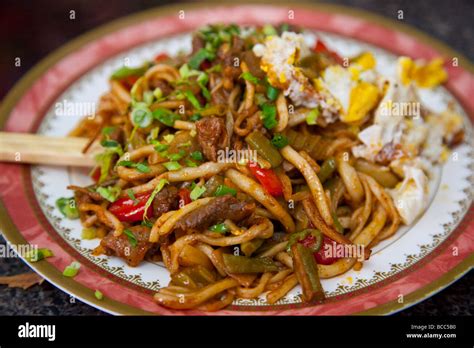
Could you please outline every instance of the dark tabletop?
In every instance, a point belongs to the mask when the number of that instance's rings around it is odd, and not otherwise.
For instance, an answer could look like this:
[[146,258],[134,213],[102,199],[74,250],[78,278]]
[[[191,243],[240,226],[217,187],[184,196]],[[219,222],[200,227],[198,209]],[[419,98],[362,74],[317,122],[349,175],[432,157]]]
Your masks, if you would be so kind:
[[[65,1],[16,1],[2,0],[0,7],[0,74],[2,78],[0,86],[0,98],[3,98],[10,88],[35,64],[50,52],[83,33],[116,18],[162,4],[171,3],[171,1],[136,0],[92,1],[69,0]],[[443,41],[472,60],[474,60],[474,27],[472,23],[474,10],[474,0],[428,1],[398,0],[334,0],[330,3],[343,4],[370,11],[396,20],[399,9],[403,11],[404,18],[403,22],[411,25]],[[72,303],[69,296],[46,281],[27,290],[11,288],[0,285],[0,315],[104,315],[104,313],[78,301]],[[474,315],[474,273],[472,271],[451,286],[432,297],[397,314],[401,316],[430,315]],[[13,275],[29,271],[29,267],[17,258],[0,258],[0,275]],[[68,18],[70,9],[76,10],[76,18],[73,22]],[[21,57],[22,66],[18,68],[14,66],[15,57]],[[0,236],[0,244],[5,244],[4,240]]]

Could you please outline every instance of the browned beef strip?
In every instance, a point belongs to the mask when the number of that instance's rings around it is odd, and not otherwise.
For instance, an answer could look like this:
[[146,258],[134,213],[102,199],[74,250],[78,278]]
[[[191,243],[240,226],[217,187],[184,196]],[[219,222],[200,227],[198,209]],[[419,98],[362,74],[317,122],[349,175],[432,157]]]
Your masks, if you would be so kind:
[[154,245],[149,242],[150,229],[144,226],[134,226],[127,229],[132,232],[137,241],[135,246],[132,245],[128,236],[124,233],[117,237],[111,232],[101,240],[101,245],[104,249],[107,255],[114,255],[122,258],[126,261],[128,265],[134,267],[138,265],[144,258],[149,249]]
[[197,34],[195,34],[192,38],[192,54],[194,54],[198,52],[201,48],[204,48],[205,43],[203,38],[201,37]]
[[218,150],[223,150],[227,142],[227,133],[224,121],[222,118],[212,117],[206,117],[196,122],[197,135],[198,141],[201,147],[206,158],[212,161],[217,161],[217,155]]
[[179,206],[179,202],[178,189],[173,186],[166,186],[156,195],[153,201],[153,205],[154,217],[158,217],[167,212],[173,210],[177,209]]
[[229,219],[235,222],[241,221],[251,215],[255,209],[255,203],[242,202],[230,195],[224,195],[226,196],[217,197],[208,204],[197,209],[186,215],[176,223],[176,229],[181,231],[196,230],[203,230],[218,223],[222,223],[224,220]]

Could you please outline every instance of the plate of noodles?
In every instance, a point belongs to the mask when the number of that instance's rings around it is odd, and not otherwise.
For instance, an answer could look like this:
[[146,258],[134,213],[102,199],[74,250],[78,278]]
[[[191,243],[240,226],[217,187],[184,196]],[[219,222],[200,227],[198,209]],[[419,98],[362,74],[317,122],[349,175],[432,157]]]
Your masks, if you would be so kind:
[[36,165],[0,164],[0,217],[3,233],[11,246],[30,245],[36,248],[21,256],[37,272],[70,295],[113,314],[209,314],[310,315],[389,314],[423,300],[455,281],[473,266],[474,235],[471,206],[474,164],[472,128],[474,81],[472,64],[456,52],[414,30],[367,14],[333,6],[285,5],[216,5],[213,10],[191,5],[156,9],[118,21],[87,34],[50,55],[19,82],[1,105],[2,124],[5,131],[84,137],[100,147],[94,168],[84,169]]

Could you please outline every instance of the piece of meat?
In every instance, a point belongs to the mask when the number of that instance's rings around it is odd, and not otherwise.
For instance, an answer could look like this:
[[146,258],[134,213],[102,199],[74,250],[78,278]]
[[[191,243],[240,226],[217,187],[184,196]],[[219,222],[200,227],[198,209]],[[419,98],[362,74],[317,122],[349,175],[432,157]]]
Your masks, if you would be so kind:
[[207,159],[215,162],[217,161],[218,151],[224,149],[228,139],[227,133],[224,121],[222,118],[212,117],[206,117],[196,122],[197,137],[198,141]]
[[144,258],[147,252],[152,248],[153,244],[149,242],[150,229],[144,226],[134,226],[127,229],[135,235],[136,243],[134,247],[130,240],[130,237],[123,233],[117,237],[111,232],[101,240],[100,246],[104,249],[106,254],[120,257],[124,259],[129,266],[136,267]]
[[222,222],[227,219],[237,222],[249,217],[255,209],[255,203],[242,202],[230,195],[226,195],[216,198],[206,205],[199,208],[186,215],[176,223],[175,228],[185,232],[191,230],[203,230],[211,226]]
[[177,209],[179,206],[179,202],[178,189],[173,186],[167,186],[162,189],[155,197],[153,201],[153,205],[154,217],[158,217],[167,212],[173,210]]
[[195,34],[192,38],[192,54],[194,54],[200,50],[202,48],[204,48],[205,42],[203,38],[197,34]]

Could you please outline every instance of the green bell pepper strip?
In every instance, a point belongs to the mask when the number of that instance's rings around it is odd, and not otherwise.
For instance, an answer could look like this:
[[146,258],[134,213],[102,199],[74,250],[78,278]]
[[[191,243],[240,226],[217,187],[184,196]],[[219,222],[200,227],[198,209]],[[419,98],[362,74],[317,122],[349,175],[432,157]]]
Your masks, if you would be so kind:
[[244,256],[238,256],[231,254],[223,254],[223,260],[226,270],[230,273],[240,274],[241,273],[255,273],[274,272],[278,271],[278,267],[271,258],[266,257],[258,258],[252,258]]
[[271,164],[272,168],[278,167],[282,163],[283,159],[279,152],[271,143],[269,139],[265,137],[262,133],[258,131],[254,131],[247,136],[245,140],[254,151],[255,149],[261,157],[266,160]]
[[331,157],[331,158],[326,159],[321,166],[321,168],[318,174],[317,173],[319,180],[320,178],[321,183],[323,183],[329,178],[330,178],[336,169],[336,163],[335,159]]
[[303,299],[307,302],[314,301],[312,300],[322,301],[325,297],[324,291],[321,284],[318,272],[318,268],[312,251],[308,248],[299,243],[294,243],[291,248],[294,270],[298,280],[301,285],[303,294]]

